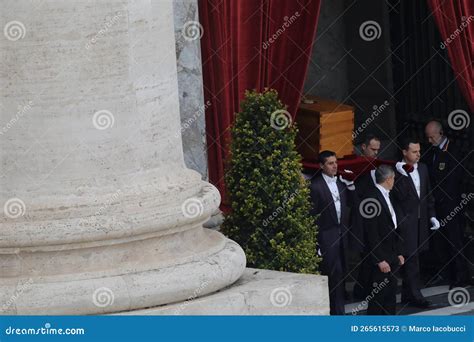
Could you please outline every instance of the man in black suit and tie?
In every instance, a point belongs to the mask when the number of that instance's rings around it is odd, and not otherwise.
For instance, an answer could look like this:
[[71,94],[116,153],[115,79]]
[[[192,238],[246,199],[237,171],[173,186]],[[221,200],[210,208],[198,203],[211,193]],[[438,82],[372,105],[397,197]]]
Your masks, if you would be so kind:
[[439,229],[440,224],[435,216],[434,199],[432,195],[428,170],[425,164],[419,162],[421,153],[419,142],[414,139],[406,138],[402,140],[402,146],[403,160],[396,164],[397,173],[396,174],[395,184],[392,192],[396,201],[396,205],[400,206],[404,216],[399,225],[403,242],[403,254],[405,258],[405,263],[403,270],[402,302],[407,302],[412,305],[423,308],[429,307],[432,304],[424,298],[420,290],[421,285],[420,275],[419,254],[423,251],[427,250],[429,246],[428,241],[430,230],[434,230]]
[[[373,268],[368,253],[366,231],[364,228],[363,219],[358,210],[352,210],[351,221],[350,247],[358,253],[360,258],[356,266],[352,271],[352,277],[356,278],[353,290],[354,299],[364,300],[372,289],[371,275]],[[356,192],[354,208],[358,207],[359,203],[367,197],[367,193],[372,191],[375,187],[375,180],[374,175],[376,167],[374,163],[381,146],[380,140],[376,135],[368,134],[365,138],[361,146],[361,156],[365,157],[367,161],[366,173],[360,176],[355,180]]]
[[[365,137],[364,141],[361,145],[361,156],[366,158],[367,164],[367,168],[363,171],[366,172],[355,179],[356,193],[356,201],[360,202],[362,200],[366,197],[366,192],[371,190],[375,185],[373,177],[373,172],[375,172],[376,167],[374,163],[380,149],[380,139],[374,135],[370,134]],[[363,253],[365,242],[364,232],[363,231],[360,218],[357,210],[354,210],[352,218],[352,232],[351,236],[353,241],[351,241],[353,248]],[[356,205],[359,203],[353,203]]]
[[[428,167],[435,203],[435,207],[438,218],[442,221],[442,227],[433,234],[432,238],[433,248],[440,265],[438,275],[437,282],[449,281],[450,288],[464,286],[467,282],[467,260],[463,253],[465,245],[464,243],[463,214],[450,215],[461,202],[461,183],[464,177],[464,169],[460,164],[461,158],[455,147],[443,133],[443,127],[439,121],[429,121],[425,128],[425,134],[431,146],[425,155],[424,159]],[[449,215],[450,219],[446,219]]]
[[316,216],[316,222],[318,226],[318,242],[319,248],[322,258],[321,270],[323,275],[328,275],[330,304],[330,311],[331,315],[344,315],[344,276],[345,270],[344,251],[345,237],[348,228],[350,211],[349,211],[353,198],[352,192],[355,188],[353,181],[349,181],[341,177],[337,177],[337,161],[336,154],[331,151],[322,151],[319,155],[319,160],[321,171],[311,179],[310,194],[313,206],[310,214]]
[[396,315],[396,299],[397,279],[395,273],[399,267],[404,264],[404,258],[402,255],[402,241],[399,234],[398,223],[400,216],[393,204],[390,198],[390,192],[393,187],[395,180],[395,173],[391,166],[385,165],[381,165],[375,170],[376,185],[367,192],[367,198],[360,203],[359,210],[364,220],[364,225],[367,235],[367,241],[371,264],[373,268],[371,280],[375,286],[368,298],[368,308],[367,313],[370,315]]

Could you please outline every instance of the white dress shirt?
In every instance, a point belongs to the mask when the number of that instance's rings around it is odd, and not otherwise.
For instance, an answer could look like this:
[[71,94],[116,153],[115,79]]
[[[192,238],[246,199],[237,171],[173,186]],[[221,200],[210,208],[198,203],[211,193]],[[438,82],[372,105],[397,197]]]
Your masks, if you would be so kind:
[[414,184],[419,198],[420,198],[421,190],[420,180],[420,176],[418,170],[418,163],[416,163],[412,166],[414,167],[414,171],[409,174]]
[[397,227],[397,220],[395,211],[391,203],[389,195],[389,191],[379,184],[376,184],[376,186],[382,194],[385,200],[390,212],[393,224],[394,224],[395,230]]
[[443,149],[446,144],[448,140],[448,138],[446,137],[444,137],[443,141],[438,145],[439,149],[443,150]]
[[323,178],[328,186],[332,196],[336,211],[338,222],[339,223],[340,223],[341,217],[341,204],[339,191],[337,185],[337,177],[331,177],[323,173],[322,172]]

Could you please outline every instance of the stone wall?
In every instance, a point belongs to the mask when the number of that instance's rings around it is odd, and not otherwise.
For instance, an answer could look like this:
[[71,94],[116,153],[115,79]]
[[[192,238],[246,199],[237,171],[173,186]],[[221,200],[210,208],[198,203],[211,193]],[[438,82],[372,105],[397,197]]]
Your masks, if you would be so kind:
[[207,151],[206,147],[205,122],[205,106],[203,94],[202,67],[201,59],[200,42],[199,36],[203,33],[198,24],[198,6],[196,0],[174,0],[173,4],[177,62],[179,99],[181,122],[181,129],[185,163],[188,168],[198,171],[204,179],[208,180]]

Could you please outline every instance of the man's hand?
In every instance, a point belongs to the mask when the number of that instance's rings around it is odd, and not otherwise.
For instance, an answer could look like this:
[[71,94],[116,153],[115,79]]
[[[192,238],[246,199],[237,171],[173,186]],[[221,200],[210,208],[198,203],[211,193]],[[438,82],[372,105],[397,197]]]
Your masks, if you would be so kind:
[[399,255],[398,258],[399,260],[399,264],[400,266],[404,265],[405,261],[404,257],[402,256],[404,255]]
[[381,272],[385,273],[389,273],[391,270],[390,265],[385,261],[381,261],[383,262],[378,263],[378,266]]
[[355,175],[352,171],[348,170],[343,170],[340,174],[339,176],[339,180],[345,184],[349,190],[355,190],[354,180],[356,179]]
[[430,221],[432,225],[431,230],[438,230],[440,227],[440,223],[435,217],[431,217]]
[[357,178],[355,173],[354,172],[350,170],[344,169],[340,174],[342,178],[350,182],[353,182]]

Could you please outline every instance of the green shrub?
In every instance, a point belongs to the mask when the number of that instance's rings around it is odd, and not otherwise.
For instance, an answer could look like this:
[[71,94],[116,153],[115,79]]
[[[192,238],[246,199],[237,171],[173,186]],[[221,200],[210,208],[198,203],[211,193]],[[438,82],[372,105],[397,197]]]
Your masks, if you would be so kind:
[[[317,229],[314,219],[310,214],[310,204],[308,183],[301,176],[301,159],[295,148],[296,128],[278,97],[276,90],[266,90],[262,93],[247,91],[241,105],[241,112],[237,113],[235,122],[231,130],[232,138],[225,179],[231,207],[231,211],[225,218],[222,229],[227,236],[240,244],[246,253],[248,267],[294,272],[317,273],[319,260],[316,249],[316,239]],[[291,123],[285,126],[285,120]]]

